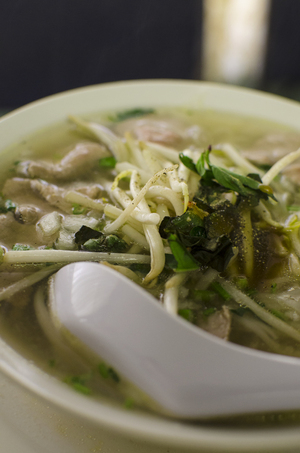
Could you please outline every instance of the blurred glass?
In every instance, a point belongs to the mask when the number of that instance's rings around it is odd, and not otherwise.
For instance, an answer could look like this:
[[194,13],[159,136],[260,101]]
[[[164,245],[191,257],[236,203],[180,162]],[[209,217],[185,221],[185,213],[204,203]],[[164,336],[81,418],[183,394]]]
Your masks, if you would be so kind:
[[260,82],[263,75],[267,41],[270,4],[270,0],[203,0],[204,21],[203,28],[201,78],[206,80],[256,87]]

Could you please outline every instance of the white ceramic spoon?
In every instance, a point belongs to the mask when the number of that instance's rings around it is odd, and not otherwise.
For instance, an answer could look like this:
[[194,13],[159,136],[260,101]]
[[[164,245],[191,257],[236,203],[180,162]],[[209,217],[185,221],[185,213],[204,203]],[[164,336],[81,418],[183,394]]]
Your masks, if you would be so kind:
[[178,417],[201,418],[255,412],[300,409],[300,359],[260,352],[226,342],[190,324],[181,318],[169,315],[154,297],[119,273],[108,267],[94,263],[81,262],[68,265],[58,271],[54,279],[52,300],[50,306],[52,314],[58,323],[69,331],[124,376],[144,391],[170,413]]

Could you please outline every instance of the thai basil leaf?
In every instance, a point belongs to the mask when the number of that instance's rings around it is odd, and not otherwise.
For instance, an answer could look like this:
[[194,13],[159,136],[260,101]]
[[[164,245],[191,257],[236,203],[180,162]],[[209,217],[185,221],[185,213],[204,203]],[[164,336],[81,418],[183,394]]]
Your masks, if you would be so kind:
[[255,174],[249,174],[248,176],[240,175],[224,168],[216,166],[211,164],[209,159],[210,149],[202,153],[194,168],[192,163],[186,159],[181,161],[189,168],[197,171],[201,178],[200,184],[206,186],[211,186],[215,187],[215,182],[227,190],[236,192],[242,196],[252,198],[256,197],[258,202],[260,198],[265,199],[271,198],[275,200],[272,190],[269,186],[264,186],[261,181],[259,175]]
[[179,156],[180,160],[187,168],[196,173],[198,173],[197,169],[195,164],[191,158],[187,156],[182,153],[180,153]]
[[161,237],[168,239],[170,234],[176,234],[185,247],[189,247],[194,245],[198,243],[201,238],[206,236],[204,226],[204,221],[189,208],[183,215],[175,217],[165,217],[161,223],[159,230]]
[[[178,271],[195,269],[196,263],[200,266],[210,266],[219,271],[224,271],[230,260],[234,255],[232,245],[229,237],[225,234],[217,234],[212,236],[209,232],[214,232],[209,223],[210,216],[206,215],[203,219],[196,215],[195,209],[189,208],[182,216],[174,217],[165,217],[160,226],[160,233],[162,237],[168,239],[169,245],[178,265],[168,262],[168,266]],[[226,227],[230,226],[231,222],[225,222]],[[223,217],[221,212],[220,217]]]
[[112,251],[110,252],[120,253],[124,252],[128,250],[129,246],[124,240],[115,235],[112,234],[105,237],[104,246],[106,247],[106,251]]
[[191,252],[194,258],[202,265],[209,266],[215,269],[220,272],[224,271],[228,265],[231,259],[234,255],[232,244],[229,238],[225,236],[220,236],[222,237],[212,239],[204,242],[200,245],[192,248]]
[[101,232],[94,230],[89,227],[83,225],[80,230],[75,233],[75,243],[85,250],[91,251],[106,252],[110,252],[121,253],[127,251],[129,247],[127,243],[116,235],[105,235]]

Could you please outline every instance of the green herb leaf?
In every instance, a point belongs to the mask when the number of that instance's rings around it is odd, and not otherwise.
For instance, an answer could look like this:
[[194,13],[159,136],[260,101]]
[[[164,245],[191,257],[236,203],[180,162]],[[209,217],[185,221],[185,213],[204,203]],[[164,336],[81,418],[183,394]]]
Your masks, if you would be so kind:
[[207,303],[212,301],[216,296],[215,292],[214,291],[206,290],[201,290],[191,289],[189,292],[190,297],[198,301]]
[[17,204],[13,202],[9,199],[4,200],[1,194],[0,201],[0,213],[6,213],[10,211],[14,212],[17,207]]
[[176,272],[182,272],[191,271],[199,269],[199,264],[188,251],[184,245],[180,242],[175,234],[171,234],[168,238],[169,245],[171,249],[173,255],[177,263]]
[[[196,263],[198,263],[198,269],[201,265],[210,266],[219,271],[224,271],[234,254],[230,239],[224,234],[218,235],[214,237],[210,237],[209,231],[210,227],[208,222],[209,216],[206,212],[192,205],[182,216],[172,217],[165,217],[161,223],[159,230],[162,237],[168,239],[169,244],[178,266],[175,266],[175,270],[179,271],[196,269]],[[168,264],[172,269],[172,264],[169,259]],[[228,221],[227,226],[232,224]]]
[[133,118],[149,114],[155,113],[155,110],[152,108],[133,108],[135,109],[124,110],[126,111],[119,112],[114,115],[109,116],[109,120],[115,122],[120,122],[126,120],[130,118]]
[[128,251],[128,244],[122,239],[115,235],[110,235],[106,236],[104,235],[96,239],[90,239],[83,244],[83,249],[90,251],[99,252],[107,252],[122,253]]
[[78,392],[86,395],[90,395],[92,393],[90,388],[85,385],[82,384],[78,382],[74,382],[72,385],[73,388]]
[[206,150],[208,151],[203,152],[194,168],[190,161],[186,159],[181,161],[189,168],[197,171],[201,178],[200,184],[205,185],[214,186],[216,182],[228,191],[232,191],[248,198],[258,197],[258,202],[260,198],[267,200],[269,197],[275,200],[271,187],[263,185],[258,174],[249,174],[248,176],[240,175],[224,168],[216,166],[211,164],[209,159],[210,149]]
[[133,399],[134,398],[132,398],[129,397],[125,399],[124,403],[124,407],[127,409],[132,409],[135,403]]
[[8,198],[5,202],[5,206],[8,212],[9,211],[15,211],[16,207],[17,209],[17,204],[13,202],[9,199]]
[[20,244],[15,244],[14,246],[13,244],[12,250],[15,251],[21,251],[34,250],[34,248],[28,245]]
[[277,287],[277,283],[275,283],[271,285],[271,292],[274,293],[276,292]]
[[219,282],[216,281],[211,284],[211,288],[219,295],[220,295],[223,300],[225,301],[229,301],[231,298],[230,294],[223,288]]
[[120,378],[116,371],[114,369],[103,362],[101,362],[98,367],[99,372],[101,376],[105,379],[111,379],[117,383],[120,382]]
[[191,323],[193,323],[194,319],[194,314],[192,310],[190,309],[179,309],[178,311],[178,315],[187,321]]
[[93,229],[84,225],[75,234],[75,243],[82,247],[84,250],[100,252],[110,252],[119,253],[126,252],[129,247],[127,243],[116,235],[105,235],[101,232]]
[[99,364],[98,369],[101,376],[105,379],[107,379],[109,376],[108,370],[108,366],[104,363],[103,362]]
[[109,377],[114,381],[117,383],[120,382],[120,378],[116,371],[111,367],[108,368]]
[[191,158],[187,156],[182,153],[180,153],[179,156],[180,160],[187,168],[196,173],[198,173],[197,170],[196,166],[192,159]]
[[248,286],[248,281],[246,277],[238,277],[235,281],[236,284],[238,288],[242,290],[246,290],[247,289],[249,285]]
[[86,395],[90,395],[92,393],[90,388],[86,385],[86,380],[87,380],[92,376],[72,376],[64,379],[64,382],[71,386],[73,389],[81,393]]
[[104,237],[104,234],[98,231],[84,225],[75,233],[75,243],[79,245],[82,245],[90,239],[98,238],[100,237]]
[[115,168],[117,161],[113,156],[109,156],[111,157],[106,157],[99,160],[99,163],[100,167],[107,168]]
[[75,215],[80,215],[85,214],[87,210],[86,208],[79,204],[72,204],[72,213]]
[[210,307],[203,311],[203,315],[206,317],[207,317],[215,313],[217,309],[214,307]]

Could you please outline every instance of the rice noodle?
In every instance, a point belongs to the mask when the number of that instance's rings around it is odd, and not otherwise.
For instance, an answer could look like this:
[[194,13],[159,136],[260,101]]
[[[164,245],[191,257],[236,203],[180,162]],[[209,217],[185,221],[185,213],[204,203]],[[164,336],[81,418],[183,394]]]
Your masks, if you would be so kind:
[[145,142],[141,142],[141,146],[144,148],[148,149],[150,151],[156,156],[160,158],[168,159],[169,160],[173,163],[178,163],[180,162],[179,157],[179,152],[176,150],[157,143],[147,141]]
[[124,225],[121,229],[121,231],[129,237],[132,241],[136,243],[144,249],[149,250],[150,248],[148,243],[146,239],[144,234],[139,233],[139,232],[129,225]]
[[126,143],[129,150],[130,155],[132,156],[133,162],[140,169],[147,171],[147,165],[144,158],[141,150],[139,146],[138,142],[133,139],[130,133],[126,132],[125,135]]
[[269,185],[276,176],[285,168],[300,157],[300,148],[296,151],[288,154],[281,159],[273,165],[267,173],[263,176],[262,180],[264,185]]
[[121,163],[117,163],[115,167],[116,171],[119,173],[130,170],[137,170],[139,173],[141,177],[141,180],[143,184],[147,184],[146,183],[152,175],[151,173],[139,168],[139,167],[129,162],[119,162]]
[[257,315],[260,319],[289,337],[297,341],[300,341],[300,332],[289,325],[283,321],[261,306],[252,299],[237,288],[229,282],[217,276],[217,279],[225,290],[228,292],[237,303],[249,307],[252,312]]
[[64,197],[66,201],[78,204],[84,207],[90,208],[100,212],[103,212],[105,205],[106,204],[102,202],[104,201],[95,200],[85,195],[73,190],[71,190],[66,193]]
[[[231,145],[227,143],[223,144],[219,144],[216,148],[222,150],[227,157],[238,167],[244,170],[246,174],[251,173],[256,173],[262,175],[263,173],[259,168],[255,166],[246,159],[240,154],[238,150]],[[269,184],[266,182],[264,182],[264,184]]]
[[152,174],[154,174],[161,170],[162,169],[162,165],[149,149],[144,149],[143,152],[143,156],[148,167]]
[[[108,204],[105,207],[104,212],[106,216],[113,219],[117,219],[122,213],[123,211],[115,206]],[[130,225],[139,232],[143,234],[143,228],[141,222],[140,222],[136,220],[131,216],[129,216],[125,223]]]
[[277,338],[274,334],[274,331],[268,326],[260,321],[256,319],[251,319],[245,316],[240,316],[233,314],[235,321],[239,323],[243,328],[255,333],[271,350],[275,352],[279,352],[280,350],[277,340]]
[[[7,251],[2,258],[4,264],[38,263],[64,263],[80,261],[107,261],[113,263],[124,263],[128,264],[135,263],[146,264],[150,263],[150,256],[148,255],[121,253],[90,252],[80,251],[58,250],[28,250],[24,251]],[[44,278],[42,272],[48,275],[52,272],[51,270],[53,266],[54,271],[56,267],[55,265],[40,271],[41,275],[40,279]]]
[[69,119],[76,124],[79,129],[83,132],[88,134],[97,139],[105,145],[112,153],[118,161],[128,160],[128,153],[125,145],[120,138],[115,135],[111,130],[102,125],[98,123],[90,122],[83,121],[82,119],[72,115],[69,115]]
[[131,203],[114,222],[104,227],[104,233],[111,233],[115,231],[121,227],[125,223],[132,212],[146,194],[149,189],[158,179],[162,175],[172,170],[178,166],[174,166],[167,169],[164,169],[154,175],[141,190],[137,196],[133,200]]
[[[141,223],[144,223],[156,225],[159,223],[160,219],[159,215],[156,213],[151,213],[149,209],[143,210],[142,210],[137,207],[132,211],[131,215],[134,219]],[[114,196],[115,199],[125,208],[131,204],[132,200],[126,193],[117,187],[116,187],[113,192]],[[133,170],[132,173],[137,171]]]
[[[145,278],[144,282],[145,284],[155,278],[160,274],[164,267],[165,263],[165,255],[163,243],[157,227],[154,225],[143,224],[144,231],[146,239],[149,245],[151,257],[151,267],[150,271]],[[133,197],[137,198],[141,190],[139,186],[139,176],[137,172],[133,170],[130,185],[130,189]],[[150,209],[145,199],[146,198],[142,198],[137,207],[146,213],[150,213]]]
[[[20,291],[25,289],[31,286],[47,277],[59,269],[62,265],[56,264],[51,266],[46,267],[16,282],[5,288],[0,291],[0,301],[7,299]],[[14,253],[19,253],[17,252],[11,252]],[[23,252],[18,252],[21,253]]]
[[163,203],[158,203],[157,208],[157,212],[160,216],[160,221],[162,221],[164,217],[169,216],[169,211],[167,205]]
[[170,314],[177,315],[178,309],[178,299],[180,284],[181,286],[187,276],[187,274],[185,273],[181,273],[173,276],[166,282],[164,294],[164,306],[165,308]]
[[183,214],[184,210],[184,204],[181,197],[180,197],[178,193],[174,193],[172,189],[158,185],[157,185],[150,187],[148,191],[145,196],[148,198],[161,197],[166,199],[170,201],[173,207],[176,214],[176,215],[180,215]]

